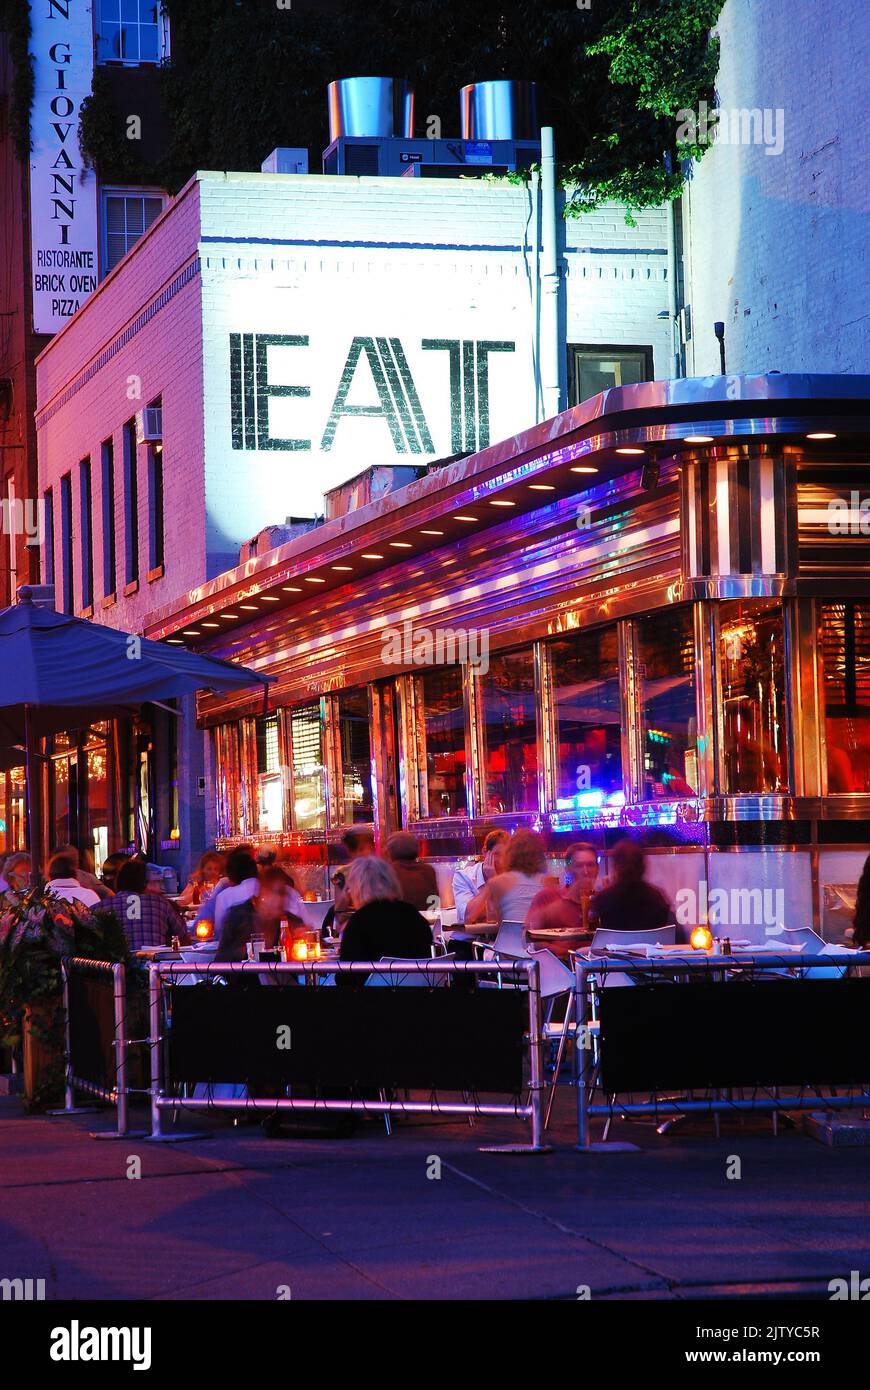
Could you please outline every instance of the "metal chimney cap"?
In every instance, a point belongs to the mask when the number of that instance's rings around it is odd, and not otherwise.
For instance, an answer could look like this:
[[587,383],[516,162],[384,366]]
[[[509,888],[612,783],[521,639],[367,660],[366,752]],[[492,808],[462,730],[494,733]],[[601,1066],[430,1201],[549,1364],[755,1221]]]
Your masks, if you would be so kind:
[[329,131],[330,144],[340,137],[373,138],[413,138],[414,92],[407,80],[387,77],[350,77],[332,81],[328,87]]
[[537,83],[527,80],[519,81],[500,79],[469,84],[460,90],[461,136],[463,140],[537,140],[540,136],[537,105]]

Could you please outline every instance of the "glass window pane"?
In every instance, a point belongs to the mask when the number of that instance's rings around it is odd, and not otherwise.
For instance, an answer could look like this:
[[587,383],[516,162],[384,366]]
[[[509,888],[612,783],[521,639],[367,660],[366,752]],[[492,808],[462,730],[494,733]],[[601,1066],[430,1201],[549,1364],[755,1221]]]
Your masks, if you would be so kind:
[[643,800],[695,795],[698,790],[695,685],[695,659],[692,614],[689,608],[670,610],[641,619],[637,626],[638,685],[640,706],[643,771]]
[[615,353],[604,350],[597,352],[593,349],[577,351],[575,355],[576,395],[577,402],[587,400],[605,389],[639,383],[648,379],[648,355],[644,352]]
[[617,629],[615,625],[588,630],[554,642],[551,647],[552,679],[558,738],[557,809],[565,810],[597,807],[605,803],[620,804],[623,797],[619,668]]
[[759,794],[787,789],[783,613],[780,603],[761,601],[735,601],[720,604],[720,663],[723,701],[725,788],[726,794]]
[[129,197],[126,202],[128,249],[142,233],[144,229],[143,218],[143,200],[139,197]]
[[341,815],[343,824],[370,823],[373,819],[373,804],[371,751],[367,688],[362,688],[341,692],[338,697],[338,713],[341,756],[342,800]]
[[139,43],[140,47],[139,56],[141,62],[156,62],[159,56],[158,47],[158,31],[155,25],[142,25],[139,31]]
[[466,813],[467,808],[465,781],[466,758],[465,749],[465,720],[462,671],[458,666],[428,673],[420,678],[426,750],[426,781],[428,792],[428,813],[431,819]]
[[870,604],[854,602],[821,605],[818,641],[824,679],[827,788],[829,794],[870,792]]
[[488,672],[482,679],[486,790],[485,814],[532,810],[538,810],[537,776],[536,702],[533,651],[529,648],[491,657]]
[[139,16],[139,0],[121,0],[121,19],[133,26],[138,24]]
[[120,18],[120,0],[100,0],[100,7],[99,11],[101,22],[111,21],[118,22]]
[[319,702],[292,710],[291,718],[291,733],[294,797],[293,828],[297,830],[324,828],[326,823],[325,776],[322,748],[322,731]]
[[163,202],[161,198],[153,197],[146,197],[143,201],[143,230],[147,230],[152,224],[163,210]]

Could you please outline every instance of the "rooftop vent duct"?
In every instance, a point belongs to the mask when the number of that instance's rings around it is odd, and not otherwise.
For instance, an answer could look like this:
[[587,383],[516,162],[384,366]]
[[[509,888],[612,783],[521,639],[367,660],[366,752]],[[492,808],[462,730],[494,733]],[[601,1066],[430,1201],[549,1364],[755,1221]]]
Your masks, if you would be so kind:
[[460,92],[461,118],[461,138],[467,141],[522,140],[539,138],[536,83],[529,81],[496,80],[474,83],[463,87]]
[[329,131],[330,143],[341,137],[374,138],[413,138],[414,95],[409,83],[403,80],[383,77],[352,77],[330,82],[328,89]]

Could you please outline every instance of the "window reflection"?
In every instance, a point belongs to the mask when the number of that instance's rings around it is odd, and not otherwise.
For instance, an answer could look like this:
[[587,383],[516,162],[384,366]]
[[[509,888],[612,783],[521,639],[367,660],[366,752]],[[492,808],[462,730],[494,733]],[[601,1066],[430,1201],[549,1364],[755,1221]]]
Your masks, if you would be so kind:
[[343,824],[370,823],[373,818],[373,801],[370,732],[367,687],[340,692],[338,696],[338,714],[341,757],[342,802],[341,815]]
[[720,604],[720,663],[723,705],[725,788],[727,794],[759,794],[787,789],[784,660],[784,627],[782,606],[778,602],[756,601],[736,601]]
[[699,786],[697,765],[694,637],[691,609],[685,608],[664,612],[641,619],[637,625],[637,660],[641,729],[643,796],[644,800],[695,795]]
[[421,701],[423,712],[428,817],[435,818],[465,813],[467,809],[465,782],[466,759],[465,744],[465,716],[463,694],[463,675],[460,666],[429,672],[420,678]]
[[558,768],[557,809],[594,808],[606,803],[619,804],[623,794],[621,749],[620,693],[617,626],[613,625],[581,632],[553,643],[550,648],[553,691],[558,737]]
[[277,714],[256,719],[256,747],[258,794],[258,824],[260,831],[271,833],[282,831],[284,827],[284,788],[280,756],[278,722]]
[[820,606],[819,649],[823,668],[825,701],[825,733],[828,793],[870,793],[870,604],[845,602]]
[[325,772],[323,761],[320,704],[318,702],[292,710],[291,718],[291,738],[293,765],[294,809],[294,829],[301,830],[325,828],[326,819]]
[[535,682],[533,652],[528,648],[491,657],[488,672],[481,680],[484,728],[486,796],[485,814],[532,810],[537,810],[537,748]]

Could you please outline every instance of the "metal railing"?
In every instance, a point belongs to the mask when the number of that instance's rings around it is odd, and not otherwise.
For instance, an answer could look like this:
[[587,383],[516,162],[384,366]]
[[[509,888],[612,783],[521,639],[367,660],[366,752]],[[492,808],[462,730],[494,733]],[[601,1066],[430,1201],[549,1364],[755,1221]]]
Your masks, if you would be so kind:
[[[819,1092],[810,1097],[775,1094],[736,1099],[723,1096],[721,1086],[711,1087],[717,1094],[700,1100],[689,1097],[655,1099],[642,1102],[614,1098],[608,1103],[592,1103],[596,1077],[593,1051],[595,978],[613,974],[650,976],[695,975],[717,978],[726,989],[725,973],[787,972],[798,979],[808,968],[842,969],[844,977],[853,966],[870,966],[870,951],[851,951],[843,955],[816,955],[789,953],[778,956],[707,956],[688,951],[685,955],[669,954],[645,958],[635,955],[575,958],[576,1040],[574,1059],[577,1100],[577,1148],[582,1150],[591,1147],[590,1119],[599,1117],[611,1119],[616,1115],[647,1116],[717,1115],[729,1112],[808,1110],[830,1111],[857,1107],[870,1108],[870,1086],[863,1084],[858,1094],[821,1096]],[[758,1086],[754,1089],[772,1091],[774,1086]],[[842,1078],[831,1077],[831,1085]]]
[[[550,1152],[544,1141],[544,1073],[541,999],[538,962],[518,960],[509,962],[443,961],[435,958],[422,960],[382,961],[247,962],[220,964],[213,963],[153,962],[149,964],[149,1041],[151,1061],[151,1131],[148,1137],[153,1140],[176,1141],[191,1135],[167,1134],[162,1129],[162,1112],[182,1110],[259,1110],[271,1113],[286,1111],[396,1113],[507,1117],[531,1122],[531,1144],[494,1146],[490,1151]],[[428,977],[443,975],[499,976],[513,980],[528,993],[528,1030],[523,1039],[529,1054],[529,1102],[512,1104],[473,1100],[327,1099],[291,1096],[250,1098],[198,1097],[168,1094],[173,1080],[166,1074],[164,982],[176,976],[201,976],[203,980],[240,975],[304,977],[335,976],[356,973],[392,977],[423,973]]]
[[[116,1107],[117,1115],[116,1130],[97,1134],[97,1138],[123,1137],[129,1134],[128,1111],[128,1079],[127,1050],[132,1040],[127,1038],[126,970],[123,964],[84,958],[66,957],[61,960],[65,1025],[65,1095],[63,1108],[47,1112],[55,1116],[90,1113],[94,1107],[76,1106],[75,1091],[79,1090]],[[113,988],[113,1013],[114,1035],[111,1043],[112,1063],[109,1070],[114,1072],[114,1084],[106,1085],[92,1078],[76,1075],[73,1068],[72,1033],[70,998],[70,976],[75,972],[93,972],[111,975]]]

